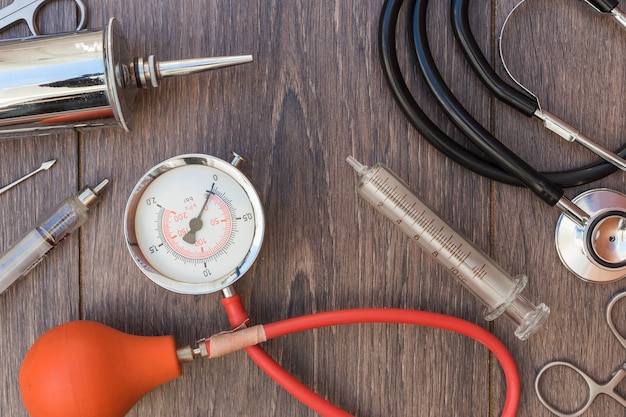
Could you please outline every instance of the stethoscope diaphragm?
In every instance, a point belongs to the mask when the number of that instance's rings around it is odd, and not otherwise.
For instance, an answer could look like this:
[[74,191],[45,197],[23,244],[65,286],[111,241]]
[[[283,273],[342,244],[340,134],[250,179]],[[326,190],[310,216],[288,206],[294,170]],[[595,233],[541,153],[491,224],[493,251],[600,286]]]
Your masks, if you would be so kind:
[[591,217],[581,226],[565,215],[561,214],[556,224],[555,240],[557,251],[562,262],[569,270],[583,280],[596,283],[607,283],[623,278],[626,274],[626,199],[626,195],[613,190],[603,188],[590,190],[579,195],[571,201]]

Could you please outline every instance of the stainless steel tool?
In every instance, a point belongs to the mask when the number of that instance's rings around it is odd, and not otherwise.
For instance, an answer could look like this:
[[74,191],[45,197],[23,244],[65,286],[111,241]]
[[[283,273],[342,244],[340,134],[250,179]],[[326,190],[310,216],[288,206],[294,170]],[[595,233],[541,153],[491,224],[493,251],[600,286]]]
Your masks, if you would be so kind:
[[[535,390],[538,397],[544,406],[554,414],[559,417],[578,417],[585,413],[599,395],[605,395],[613,399],[626,408],[626,398],[616,390],[618,386],[626,376],[626,363],[622,363],[612,375],[610,380],[605,383],[598,383],[583,371],[571,363],[563,361],[555,361],[547,364],[538,372],[535,382]],[[588,388],[587,394],[581,405],[574,410],[570,406],[565,412],[561,407],[551,403],[546,394],[548,390],[555,391],[559,388],[567,389],[567,385],[571,385],[571,380],[564,380],[561,387],[548,384],[541,382],[550,369],[560,367],[569,369],[576,373]],[[616,304],[626,297],[626,291],[616,294],[609,302],[606,309],[606,321],[611,331],[622,346],[626,349],[626,338],[620,333],[615,324],[613,317],[613,311]]]
[[[37,23],[37,17],[39,12],[46,4],[50,3],[50,0],[15,0],[12,4],[0,10],[0,31],[6,28],[22,21],[26,23],[33,35],[41,35]],[[77,6],[79,23],[76,30],[80,30],[85,27],[86,19],[86,7],[81,0],[73,0]]]
[[56,159],[44,162],[40,167],[16,180],[0,188],[0,194],[2,194],[20,183],[42,171],[47,170],[53,166],[56,162]]
[[249,55],[225,57],[201,58],[159,62],[151,55],[146,58],[132,56],[118,20],[111,18],[106,26],[100,29],[0,41],[0,140],[19,136],[44,134],[64,128],[111,126],[121,126],[128,131],[132,125],[134,108],[134,99],[138,89],[158,86],[160,79],[191,74],[218,68],[251,62],[253,57]]

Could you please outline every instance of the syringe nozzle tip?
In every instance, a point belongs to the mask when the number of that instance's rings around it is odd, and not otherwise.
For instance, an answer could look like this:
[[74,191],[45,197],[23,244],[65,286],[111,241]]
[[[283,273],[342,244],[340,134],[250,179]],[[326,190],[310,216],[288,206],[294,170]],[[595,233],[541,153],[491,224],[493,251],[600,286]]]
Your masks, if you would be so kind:
[[346,160],[357,172],[360,175],[364,174],[368,167],[362,164],[352,156],[347,156]]
[[96,194],[98,194],[109,184],[109,180],[108,179],[104,179],[97,185],[93,188],[93,192]]

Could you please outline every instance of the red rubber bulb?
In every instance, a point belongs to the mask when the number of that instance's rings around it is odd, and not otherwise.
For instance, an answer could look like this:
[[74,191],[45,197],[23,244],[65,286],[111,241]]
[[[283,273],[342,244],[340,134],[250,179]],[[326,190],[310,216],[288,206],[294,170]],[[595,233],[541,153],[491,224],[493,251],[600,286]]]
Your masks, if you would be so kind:
[[177,357],[175,344],[173,336],[146,337],[129,335],[93,321],[73,321],[51,329],[35,342],[24,358],[20,372],[20,387],[23,402],[31,417],[123,417],[141,397],[154,388],[181,375],[181,366]]

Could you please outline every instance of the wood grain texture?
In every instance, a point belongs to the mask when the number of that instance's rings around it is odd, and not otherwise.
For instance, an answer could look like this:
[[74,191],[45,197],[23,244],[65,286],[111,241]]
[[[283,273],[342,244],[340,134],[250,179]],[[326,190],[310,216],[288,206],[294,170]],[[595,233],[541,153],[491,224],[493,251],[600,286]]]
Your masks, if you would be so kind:
[[[0,298],[1,325],[0,415],[26,417],[16,382],[21,359],[30,345],[47,329],[72,319],[91,319],[137,335],[173,334],[181,346],[229,328],[217,294],[189,296],[167,292],[142,275],[126,251],[123,229],[124,206],[134,184],[150,167],[167,158],[184,153],[205,153],[229,160],[233,150],[249,159],[242,169],[258,189],[266,214],[266,235],[261,254],[252,269],[236,284],[254,323],[265,323],[303,314],[355,307],[395,307],[427,310],[457,316],[491,329],[512,350],[521,371],[523,392],[519,416],[550,416],[533,393],[534,375],[544,363],[558,359],[573,361],[601,381],[623,362],[625,353],[604,324],[604,306],[624,282],[600,286],[583,283],[561,266],[552,241],[558,213],[522,189],[491,183],[444,158],[410,127],[389,93],[378,61],[377,32],[381,1],[367,0],[219,1],[147,2],[105,0],[89,3],[89,27],[102,27],[111,16],[119,19],[134,54],[163,60],[205,56],[253,54],[254,63],[168,81],[138,94],[133,129],[84,130],[45,137],[0,142],[0,183],[5,183],[52,157],[59,158],[59,165],[0,197],[3,209],[1,250],[6,249],[60,198],[108,177],[112,182],[86,225]],[[378,325],[354,325],[289,336],[263,344],[270,355],[305,384],[349,412],[359,416],[409,415],[430,416],[455,415],[492,416],[500,413],[504,396],[502,374],[485,348],[459,336],[431,329]],[[549,110],[613,149],[623,132],[625,34],[605,17],[593,14],[583,3],[570,0],[534,0],[517,12],[504,38],[511,45],[506,60]],[[511,324],[503,317],[490,325],[482,319],[483,306],[433,260],[355,195],[356,175],[344,160],[350,154],[366,164],[386,163],[430,206],[512,273],[529,275],[528,299],[549,305],[553,312],[545,328],[526,342],[516,340]],[[241,352],[222,358],[185,365],[182,377],[151,392],[132,409],[128,416],[203,416],[316,415],[272,382]],[[495,102],[472,74],[455,43],[448,22],[448,2],[432,0],[429,11],[430,41],[444,77],[472,115],[539,169],[560,169],[595,160],[576,146],[561,143],[532,121]],[[470,18],[482,51],[494,62],[497,31],[516,0],[473,1]],[[417,100],[445,131],[462,141],[459,133],[442,116],[405,55],[402,65]],[[42,20],[47,33],[65,25],[71,2],[52,3]],[[619,405],[602,398],[585,416],[623,415]],[[592,184],[624,190],[622,173]],[[568,374],[561,394],[569,399],[578,394]],[[23,26],[2,33],[2,39],[23,35]],[[401,34],[398,44],[407,52],[406,38]],[[589,187],[566,191],[570,198]]]
[[[613,294],[624,289],[624,281],[603,285],[585,283],[566,270],[559,261],[554,243],[554,229],[559,213],[542,203],[528,192],[497,185],[494,204],[494,240],[501,244],[494,257],[508,270],[523,272],[529,275],[529,295],[548,304],[552,310],[549,322],[529,344],[509,344],[519,361],[524,390],[520,415],[551,416],[547,410],[542,409],[532,387],[537,370],[547,362],[561,360],[573,362],[598,381],[605,381],[624,360],[624,351],[609,330],[604,317],[606,305]],[[506,48],[511,52],[505,59],[521,81],[537,95],[543,107],[609,148],[617,148],[623,142],[625,86],[615,79],[624,76],[623,62],[626,51],[623,31],[607,17],[592,13],[582,2],[538,0],[521,7],[512,18],[504,40],[515,47]],[[588,152],[575,145],[566,143],[541,128],[537,120],[526,120],[496,105],[496,132],[513,148],[540,170],[554,170],[580,166],[596,160]],[[570,374],[564,374],[565,383],[555,383],[549,390],[561,406],[572,407],[581,403],[582,393],[576,379]],[[623,173],[617,173],[593,184],[567,190],[565,195],[571,198],[588,189],[606,187],[624,192]],[[587,412],[585,416],[624,415],[624,408],[608,398],[602,398]],[[497,21],[501,22],[516,1],[498,3]],[[496,334],[506,339],[508,330],[497,326]],[[511,215],[510,207],[518,207],[518,216]],[[624,325],[623,312],[615,318]],[[513,246],[504,242],[517,242]]]

